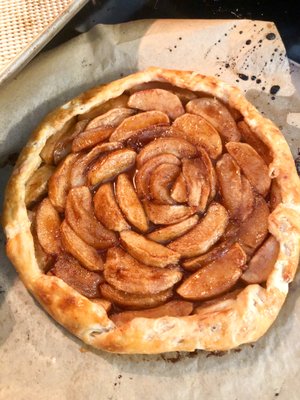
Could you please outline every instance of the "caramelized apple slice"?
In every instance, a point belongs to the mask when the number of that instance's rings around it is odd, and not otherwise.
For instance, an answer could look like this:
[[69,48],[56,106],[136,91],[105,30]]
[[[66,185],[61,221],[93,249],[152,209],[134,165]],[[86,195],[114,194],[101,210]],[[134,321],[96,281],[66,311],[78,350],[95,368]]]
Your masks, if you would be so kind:
[[215,196],[217,191],[217,178],[216,174],[215,169],[209,156],[205,150],[199,146],[198,151],[199,155],[203,165],[203,174],[208,182],[210,187],[210,191],[209,200],[213,200]]
[[209,122],[220,134],[226,141],[233,141],[238,142],[240,139],[240,133],[238,129],[234,119],[226,107],[215,98],[202,97],[197,99],[191,100],[186,106],[186,110],[190,113],[199,115]]
[[138,234],[132,231],[123,231],[119,234],[123,245],[130,255],[134,257],[139,261],[147,265],[163,268],[171,264],[177,264],[179,260],[180,256],[177,252],[169,249]]
[[239,294],[244,289],[242,288],[238,288],[234,290],[233,290],[214,299],[205,301],[193,311],[196,314],[202,314],[210,310],[212,311],[211,306],[217,306],[218,304],[227,300],[235,300]]
[[135,113],[135,111],[127,108],[116,108],[111,110],[106,113],[95,118],[88,124],[85,131],[81,133],[75,138],[73,142],[72,147],[73,152],[77,152],[87,148],[93,147],[95,145],[108,139],[117,126],[121,124],[126,118]]
[[184,203],[188,201],[188,198],[187,187],[185,179],[182,173],[181,172],[175,181],[173,187],[172,186],[171,191],[170,195],[172,199],[179,203]]
[[107,313],[111,310],[112,304],[111,302],[105,299],[99,298],[95,298],[90,300],[92,301],[92,302],[104,308],[104,309]]
[[174,317],[180,317],[187,316],[191,314],[193,310],[193,304],[190,302],[175,300],[176,301],[171,301],[163,305],[158,307],[145,310],[135,311],[127,311],[116,314],[111,315],[110,319],[118,326],[122,325],[129,322],[135,318],[159,318],[167,316]]
[[114,178],[115,177],[133,166],[135,162],[136,157],[136,153],[134,151],[127,149],[121,149],[113,152],[107,155],[95,163],[91,169],[88,174],[88,180],[90,185],[94,186]]
[[190,143],[186,139],[176,137],[168,138],[160,138],[150,143],[143,148],[137,157],[137,165],[139,169],[140,167],[150,159],[156,156],[161,154],[166,153],[172,154],[179,158],[189,158],[197,156],[197,149]]
[[247,178],[243,175],[241,176],[242,188],[242,192],[240,208],[237,215],[238,219],[242,222],[248,218],[252,212],[254,207],[255,200],[254,198],[254,194],[251,186]]
[[53,157],[55,165],[59,164],[72,150],[72,143],[74,139],[75,138],[82,132],[84,131],[86,127],[89,122],[89,120],[83,120],[77,122],[71,134],[65,135],[56,143],[53,153]]
[[149,111],[137,114],[127,118],[115,129],[114,133],[110,136],[110,141],[121,141],[121,142],[126,140],[140,131],[147,128],[162,124],[169,124],[169,120],[168,116],[164,113],[159,111]]
[[82,240],[73,230],[65,220],[64,220],[61,226],[61,234],[62,242],[66,251],[72,255],[86,268],[91,271],[96,271],[103,270],[103,264],[102,259],[95,249]]
[[71,171],[70,176],[70,183],[71,187],[83,186],[87,185],[87,171],[91,164],[95,161],[102,155],[107,152],[123,148],[123,144],[119,142],[111,142],[109,143],[103,143],[98,145],[86,154],[80,156],[78,160],[74,164]]
[[192,228],[198,223],[199,217],[195,215],[189,218],[188,218],[183,221],[176,224],[170,225],[167,227],[156,230],[147,235],[147,238],[156,242],[164,244],[165,243],[175,239],[181,236],[191,229]]
[[239,143],[231,142],[227,143],[226,147],[229,153],[235,160],[240,167],[243,172],[257,192],[265,197],[269,190],[271,182],[268,172],[268,167],[264,161],[254,149],[249,145],[245,143]]
[[88,124],[86,128],[86,130],[94,129],[100,127],[116,127],[121,123],[125,120],[124,119],[136,113],[136,111],[129,108],[121,107],[117,108],[115,108],[108,111],[104,114],[98,116],[92,119]]
[[185,260],[182,264],[183,268],[189,271],[195,271],[204,266],[216,260],[225,254],[228,250],[233,244],[236,240],[235,236],[231,236],[216,245],[209,251],[199,256],[189,259]]
[[181,254],[181,257],[193,257],[205,253],[214,244],[218,241],[223,234],[225,230],[229,220],[228,214],[225,208],[221,205],[217,203],[212,203],[209,207],[205,217],[202,218],[199,223],[186,234],[172,242],[166,247]]
[[182,278],[182,273],[175,269],[160,268],[152,267],[142,264],[121,249],[119,248],[112,248],[108,250],[107,257],[104,269],[104,276],[107,282],[115,288],[119,290],[142,295],[156,294],[170,288]]
[[254,210],[248,218],[242,223],[238,232],[238,241],[244,250],[248,255],[252,255],[255,250],[262,244],[266,237],[268,233],[268,225],[269,209],[266,203],[262,196],[257,196],[255,200]]
[[126,221],[122,214],[116,201],[112,183],[108,183],[101,185],[94,196],[93,200],[94,204],[95,214],[98,220],[108,229],[115,231],[120,231],[130,229],[130,225]]
[[277,181],[277,179],[273,179],[271,184],[270,197],[270,207],[271,211],[275,210],[275,209],[282,201],[281,190]]
[[57,143],[64,138],[69,136],[72,134],[75,127],[76,121],[76,117],[72,118],[67,122],[65,124],[61,129],[54,134],[49,137],[46,142],[45,145],[40,153],[40,155],[43,161],[47,164],[53,164],[54,158],[53,159],[54,154],[54,150],[56,146]]
[[47,192],[48,186],[48,182],[54,171],[54,167],[46,164],[38,168],[29,179],[26,184],[25,189],[25,203],[27,207],[31,205],[35,202],[41,199]]
[[171,298],[173,294],[172,289],[168,289],[162,292],[148,296],[143,296],[126,292],[120,291],[105,283],[100,285],[100,291],[103,297],[120,306],[125,308],[134,309],[139,309],[150,308],[158,306],[164,303]]
[[150,179],[154,170],[161,164],[165,164],[179,166],[181,163],[179,159],[175,156],[171,154],[166,153],[162,153],[152,158],[145,162],[137,172],[135,178],[135,182],[138,195],[140,199],[146,199],[146,198],[150,199],[149,187],[150,183]]
[[36,215],[36,227],[37,235],[39,242],[46,253],[51,255],[55,255],[59,254],[61,250],[60,233],[59,231],[60,227],[60,218],[58,213],[50,201],[49,198],[45,198],[40,204],[37,210]]
[[207,152],[211,158],[216,159],[222,152],[222,142],[220,137],[218,133],[214,127],[203,118],[197,115],[186,113],[180,117],[175,120],[170,131],[172,136],[181,137],[185,139],[197,147],[203,147]]
[[147,231],[149,227],[147,218],[144,210],[142,205],[135,192],[133,185],[129,179],[126,174],[120,174],[117,179],[116,186],[116,195],[117,201],[126,219],[135,227],[143,232]]
[[76,259],[71,256],[67,254],[63,254],[58,257],[54,267],[49,271],[54,275],[61,279],[66,283],[77,291],[84,296],[90,298],[99,297],[99,290],[98,288],[100,283],[103,282],[103,278],[98,274],[94,272],[89,271],[82,267]]
[[166,205],[156,204],[150,201],[145,200],[143,203],[146,213],[150,221],[151,221],[155,224],[164,225],[168,225],[177,223],[196,213],[197,210],[198,209],[182,205]]
[[131,95],[137,92],[149,89],[163,89],[168,91],[178,96],[182,103],[184,104],[189,101],[195,98],[196,98],[196,94],[193,92],[187,89],[180,88],[172,85],[166,82],[152,81],[153,82],[148,82],[137,85],[128,90]]
[[275,237],[270,236],[256,252],[250,261],[248,265],[248,269],[243,273],[242,278],[246,283],[251,284],[260,283],[265,282],[272,271],[277,260],[278,255],[279,251],[279,244]]
[[132,148],[132,149],[137,152],[141,152],[139,151],[150,142],[158,138],[165,136],[169,129],[169,124],[161,124],[157,125],[153,125],[147,128],[146,128],[136,131],[134,135],[129,137],[126,141],[126,147]]
[[157,88],[153,89],[144,90],[137,92],[131,95],[128,102],[129,107],[139,109],[144,111],[155,110],[163,112],[167,114],[171,119],[175,119],[181,115],[185,112],[181,102],[179,98],[174,94],[168,91],[161,89]]
[[221,257],[200,269],[184,281],[177,290],[177,293],[185,299],[194,300],[204,300],[216,296],[225,292],[232,288],[241,276],[243,271],[242,268],[246,262],[246,255],[241,247],[236,243]]
[[265,162],[266,164],[270,164],[271,163],[273,158],[271,154],[270,150],[267,145],[258,138],[251,130],[245,121],[240,121],[237,125],[241,133],[243,141],[247,143],[256,150],[256,151],[261,157]]
[[99,105],[93,108],[89,111],[85,113],[78,115],[78,120],[88,119],[92,119],[98,116],[103,114],[112,109],[119,108],[127,107],[127,105],[129,97],[128,95],[123,94],[119,96],[111,99],[102,104]]
[[150,185],[149,185],[151,196],[153,200],[160,204],[174,204],[175,202],[170,195],[170,187],[180,172],[180,167],[176,165],[172,164],[161,164],[154,170],[151,176],[150,181]]
[[188,205],[197,207],[198,211],[204,212],[209,197],[210,191],[210,186],[206,178],[204,167],[201,158],[191,159],[182,159],[182,172],[186,183],[188,195]]
[[109,138],[114,130],[114,127],[107,126],[105,127],[99,126],[101,127],[93,128],[95,129],[86,130],[78,135],[73,141],[72,146],[72,151],[74,152],[78,152],[83,150],[88,149]]
[[91,246],[97,249],[104,249],[112,246],[117,243],[117,239],[115,233],[107,229],[95,218],[92,206],[92,200],[90,192],[87,187],[72,188],[67,196],[66,211],[66,219],[70,226],[81,239]]
[[222,156],[222,158],[216,163],[216,170],[221,193],[224,205],[228,211],[230,216],[233,218],[237,217],[239,212],[242,200],[242,182],[240,169],[238,165],[232,157],[227,153]]
[[67,195],[70,188],[70,176],[73,165],[78,160],[79,156],[78,154],[70,154],[63,160],[57,168],[55,172],[54,172],[49,180],[48,187],[48,192],[49,198],[54,206],[59,212],[63,212],[65,207]]

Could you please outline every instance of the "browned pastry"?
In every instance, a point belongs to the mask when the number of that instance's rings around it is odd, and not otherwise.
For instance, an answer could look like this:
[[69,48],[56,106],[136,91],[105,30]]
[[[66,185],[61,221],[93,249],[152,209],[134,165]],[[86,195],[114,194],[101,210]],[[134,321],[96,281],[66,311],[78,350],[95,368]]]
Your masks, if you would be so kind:
[[28,289],[54,318],[86,343],[104,350],[121,353],[154,353],[202,349],[210,351],[227,350],[260,338],[274,321],[283,304],[298,264],[300,229],[300,187],[292,156],[284,137],[271,121],[262,117],[252,104],[248,102],[238,89],[216,79],[191,72],[150,68],[144,71],[86,92],[48,115],[32,135],[19,158],[6,190],[3,222],[7,238],[7,253]]

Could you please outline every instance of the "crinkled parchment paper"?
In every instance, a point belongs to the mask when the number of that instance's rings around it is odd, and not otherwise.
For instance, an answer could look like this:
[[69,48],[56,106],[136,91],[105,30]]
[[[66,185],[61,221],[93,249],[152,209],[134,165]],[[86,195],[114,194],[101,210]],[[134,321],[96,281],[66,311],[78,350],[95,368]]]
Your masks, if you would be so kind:
[[[214,355],[203,352],[188,354],[171,353],[159,356],[123,356],[110,354],[88,348],[53,321],[27,292],[4,254],[4,238],[2,234],[1,239],[0,298],[0,398],[13,400],[60,399],[74,400],[115,399],[189,399],[299,399],[300,387],[300,278],[291,284],[289,296],[278,318],[271,329],[259,342],[225,354]],[[276,28],[272,23],[246,20],[230,21],[169,20],[153,21],[148,20],[112,26],[96,26],[89,32],[48,53],[43,54],[28,65],[17,78],[0,88],[0,160],[8,159],[0,171],[1,197],[13,163],[14,155],[25,143],[30,133],[46,113],[90,87],[152,65],[171,68],[190,69],[216,76],[240,87],[257,107],[277,123],[285,134],[295,156],[300,145],[299,123],[300,103],[295,93],[284,48]]]

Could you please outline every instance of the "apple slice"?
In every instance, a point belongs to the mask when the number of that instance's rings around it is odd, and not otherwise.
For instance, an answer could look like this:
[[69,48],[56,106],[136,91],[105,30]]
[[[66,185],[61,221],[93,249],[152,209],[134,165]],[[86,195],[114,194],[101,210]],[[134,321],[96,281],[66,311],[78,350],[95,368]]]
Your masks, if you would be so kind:
[[[129,97],[128,95],[123,94],[115,98],[113,98],[93,108],[89,111],[82,114],[78,115],[78,120],[88,119],[92,119],[107,112],[112,109],[119,108],[127,107],[127,105]],[[82,95],[85,96],[85,94]]]
[[175,137],[181,137],[185,139],[191,143],[198,148],[203,147],[207,152],[212,159],[219,157],[222,152],[222,142],[220,137],[216,129],[202,117],[194,114],[185,113],[185,114],[175,120],[170,131],[170,134]]
[[116,198],[120,208],[125,216],[128,222],[138,229],[143,232],[147,231],[149,227],[148,220],[143,207],[134,189],[133,185],[126,174],[120,174],[117,179],[116,186]]
[[44,164],[35,171],[26,183],[25,190],[25,203],[27,207],[31,206],[34,203],[39,200],[47,193],[48,187],[48,182],[54,171],[54,167],[46,164]]
[[254,210],[251,214],[240,226],[238,233],[238,241],[248,256],[251,256],[258,247],[262,244],[266,237],[268,233],[268,219],[270,212],[267,204],[265,200],[261,196],[257,196],[255,200]]
[[73,132],[75,127],[76,121],[76,117],[74,117],[67,121],[62,128],[48,138],[43,148],[40,153],[40,156],[45,163],[50,165],[53,164],[54,160],[54,150],[58,142],[63,139],[70,136]]
[[174,137],[168,137],[164,138],[159,138],[145,146],[137,156],[137,165],[139,169],[144,164],[150,159],[158,155],[165,153],[173,154],[178,158],[191,158],[197,156],[197,149],[190,143],[186,140],[182,138]]
[[164,113],[159,111],[146,111],[148,112],[141,113],[131,116],[127,118],[118,126],[110,137],[110,141],[118,141],[122,142],[137,134],[139,132],[146,129],[162,124],[169,124],[169,120],[168,116]]
[[63,212],[65,207],[67,195],[70,188],[70,176],[73,166],[80,156],[77,154],[69,154],[60,164],[50,178],[48,184],[48,192],[49,198],[54,206],[59,212]]
[[201,219],[199,223],[187,233],[169,244],[167,247],[175,252],[180,253],[181,257],[193,257],[207,252],[211,246],[217,242],[223,234],[227,226],[229,219],[226,209],[221,205],[217,203],[212,203],[209,207],[205,217]]
[[150,142],[158,138],[163,137],[165,136],[169,129],[169,124],[160,124],[158,125],[153,125],[147,128],[146,128],[136,131],[134,135],[129,137],[126,141],[126,146],[130,148],[131,148],[138,153],[145,146]]
[[150,308],[158,306],[164,303],[172,297],[173,293],[172,289],[168,289],[164,291],[157,294],[153,294],[149,296],[143,296],[125,292],[120,291],[105,283],[100,285],[100,291],[103,297],[116,304],[122,307],[132,309],[139,309]]
[[131,115],[135,114],[135,111],[127,108],[115,108],[95,118],[89,122],[84,132],[80,133],[74,140],[72,146],[73,152],[77,152],[82,150],[88,148],[92,147],[100,142],[102,142],[110,137],[110,135],[114,132],[115,128],[119,126],[123,121]]
[[170,195],[172,199],[179,203],[184,203],[188,201],[188,198],[187,187],[185,179],[182,173],[179,174],[179,175],[172,186]]
[[181,115],[185,112],[181,102],[179,98],[174,94],[166,90],[157,88],[155,89],[150,89],[139,91],[131,95],[128,102],[128,106],[134,108],[139,109],[144,111],[155,110],[163,112],[167,114],[171,119],[175,119]]
[[278,183],[276,178],[272,180],[270,194],[270,207],[271,211],[274,211],[277,206],[282,202],[281,190]]
[[235,160],[251,184],[255,189],[258,193],[265,197],[270,189],[271,180],[269,174],[268,167],[264,161],[254,149],[249,145],[245,143],[241,143],[229,142],[226,146],[229,153]]
[[88,173],[88,180],[90,185],[94,186],[107,181],[115,178],[116,176],[132,167],[134,165],[136,158],[136,154],[133,150],[125,149],[121,149],[113,152],[109,154],[102,158],[93,165],[91,169]]
[[182,277],[182,273],[175,269],[162,268],[152,267],[142,264],[121,249],[119,248],[110,248],[107,253],[107,257],[104,269],[104,276],[106,281],[115,288],[121,291],[142,295],[156,294],[170,288],[175,284],[180,281]]
[[171,154],[166,153],[162,153],[152,158],[145,162],[137,172],[135,178],[135,182],[137,193],[140,199],[150,199],[150,194],[149,190],[150,180],[153,172],[159,165],[164,164],[179,166],[181,163],[179,159],[175,156]]
[[77,122],[71,134],[65,135],[62,137],[60,139],[56,144],[54,148],[53,153],[54,164],[56,165],[64,159],[72,150],[72,143],[75,138],[82,132],[86,129],[86,127],[89,122],[89,120],[83,120]]
[[96,145],[101,142],[103,142],[110,137],[113,131],[114,131],[114,127],[107,126],[105,127],[101,127],[100,125],[100,127],[84,131],[75,138],[72,143],[72,151],[75,152],[79,152],[83,150],[88,149]]
[[242,182],[240,169],[238,165],[232,157],[227,153],[222,155],[222,158],[216,163],[216,170],[221,193],[224,205],[232,218],[236,218],[239,212],[242,200]]
[[137,85],[129,89],[129,91],[130,95],[131,95],[137,92],[150,89],[163,89],[168,91],[178,96],[182,103],[184,104],[189,101],[197,97],[195,93],[187,89],[180,88],[172,85],[166,82],[152,81],[153,82],[148,82]]
[[186,105],[186,109],[188,113],[196,114],[202,117],[210,123],[220,134],[226,141],[233,141],[238,142],[240,139],[240,133],[238,129],[234,119],[231,114],[225,106],[215,98],[203,97],[192,100]]
[[37,209],[36,216],[36,227],[37,237],[42,247],[47,254],[52,255],[56,255],[61,252],[60,231],[60,225],[61,223],[59,215],[57,211],[53,206],[49,198],[45,198],[40,204]]
[[220,243],[216,244],[211,250],[199,256],[185,260],[182,264],[183,268],[189,271],[195,271],[204,266],[216,260],[225,254],[228,250],[233,244],[236,240],[235,236],[231,236]]
[[214,166],[208,154],[203,148],[199,147],[198,150],[199,155],[203,165],[203,174],[208,182],[210,186],[210,191],[209,200],[213,200],[216,195],[217,189],[217,177]]
[[88,244],[98,250],[105,249],[114,245],[117,243],[117,238],[114,232],[107,229],[95,218],[92,206],[92,198],[89,189],[85,187],[72,188],[68,194],[65,213],[67,222],[79,237]]
[[84,267],[91,271],[96,271],[103,270],[103,262],[101,257],[94,248],[89,245],[80,238],[73,230],[64,219],[60,229],[61,234],[62,242],[66,251],[76,258]]
[[191,314],[193,310],[193,304],[190,302],[175,300],[167,303],[163,305],[153,308],[145,310],[133,311],[127,311],[111,315],[110,318],[117,326],[123,325],[129,322],[135,318],[155,318],[155,319],[168,316],[171,317],[180,317],[187,316]]
[[242,186],[242,192],[240,208],[237,215],[239,220],[242,222],[246,220],[251,214],[253,210],[255,201],[254,196],[254,194],[251,186],[247,178],[243,175],[241,176]]
[[136,111],[132,109],[123,107],[118,107],[120,108],[115,108],[110,110],[105,113],[98,116],[92,119],[88,124],[86,128],[86,130],[95,129],[95,128],[104,127],[116,127],[124,121],[124,119],[133,115],[137,112]]
[[87,184],[87,172],[92,163],[96,161],[101,155],[104,155],[104,153],[123,148],[123,144],[119,142],[111,142],[107,143],[103,143],[95,147],[90,151],[86,154],[81,155],[77,161],[73,165],[70,175],[70,183],[71,187],[86,186]]
[[195,215],[191,217],[186,219],[181,222],[156,230],[147,235],[147,238],[156,242],[163,244],[170,241],[175,239],[181,236],[191,229],[192,228],[198,223],[199,217]]
[[157,203],[162,204],[174,204],[175,202],[170,195],[170,187],[180,172],[180,168],[178,165],[170,164],[162,164],[157,166],[153,172],[150,179],[150,184],[149,186],[152,199]]
[[183,205],[166,205],[156,204],[150,201],[143,200],[144,208],[149,219],[149,220],[155,224],[162,225],[168,225],[177,223],[182,221],[187,218],[196,213],[197,209]]
[[242,248],[236,243],[221,257],[200,269],[184,281],[177,290],[177,293],[184,298],[190,300],[198,300],[196,301],[207,299],[221,294],[227,291],[233,287],[239,279],[243,273],[242,268],[246,262],[246,255]]
[[207,204],[210,192],[210,186],[206,178],[206,171],[202,161],[199,157],[194,159],[182,159],[182,171],[186,184],[188,196],[188,204],[197,208],[197,211],[204,212]]
[[58,257],[54,267],[49,271],[54,275],[61,279],[70,286],[72,287],[81,294],[86,297],[89,298],[99,297],[99,285],[103,280],[102,276],[95,272],[89,271],[81,266],[77,260],[71,256],[67,254],[63,254]]
[[103,307],[107,314],[111,309],[112,307],[112,303],[109,301],[105,299],[101,298],[95,298],[90,300],[92,301],[92,302],[99,306]]
[[122,231],[120,234],[121,241],[128,253],[139,261],[147,265],[163,268],[171,264],[177,264],[180,258],[180,254],[146,238],[132,231]]
[[270,151],[269,147],[260,139],[252,132],[250,128],[245,121],[240,121],[237,125],[241,133],[243,141],[247,143],[256,150],[256,151],[265,162],[266,164],[270,164],[271,163],[273,158]]
[[242,278],[246,283],[251,284],[260,283],[265,282],[268,278],[273,269],[278,257],[279,251],[279,244],[274,236],[270,236],[256,252],[250,261],[248,265],[248,269],[243,273]]
[[98,220],[108,229],[115,231],[121,232],[122,230],[126,230],[130,229],[130,225],[126,221],[116,201],[112,183],[109,182],[100,186],[93,198],[95,213]]
[[212,312],[215,310],[215,306],[219,306],[217,305],[227,300],[235,300],[239,294],[244,289],[242,288],[238,288],[234,290],[233,290],[214,299],[205,301],[199,306],[195,308],[194,313],[197,314],[204,314],[207,312]]

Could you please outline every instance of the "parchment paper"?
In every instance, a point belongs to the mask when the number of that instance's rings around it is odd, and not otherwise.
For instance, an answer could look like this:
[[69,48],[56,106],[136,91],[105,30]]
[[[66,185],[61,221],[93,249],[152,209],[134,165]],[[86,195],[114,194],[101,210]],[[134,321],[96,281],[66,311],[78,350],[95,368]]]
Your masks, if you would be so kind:
[[[289,296],[276,322],[267,334],[258,342],[224,354],[213,355],[205,352],[196,352],[191,354],[173,353],[157,356],[134,356],[114,355],[90,349],[58,325],[45,313],[28,293],[4,254],[4,235],[1,239],[0,298],[0,399],[88,400],[101,399],[253,399],[299,399],[300,387],[300,319],[299,274],[291,285]],[[280,126],[292,148],[295,157],[300,146],[299,123],[300,103],[294,89],[284,48],[276,28],[272,23],[246,20],[230,21],[169,20],[153,21],[148,20],[112,26],[96,26],[89,32],[48,53],[43,54],[29,64],[18,77],[0,89],[0,157],[3,162],[0,172],[1,202],[5,185],[12,168],[14,155],[25,143],[31,131],[50,110],[90,87],[151,65],[173,68],[196,70],[203,73],[217,76],[240,87],[254,104]]]

